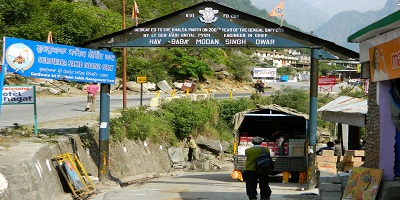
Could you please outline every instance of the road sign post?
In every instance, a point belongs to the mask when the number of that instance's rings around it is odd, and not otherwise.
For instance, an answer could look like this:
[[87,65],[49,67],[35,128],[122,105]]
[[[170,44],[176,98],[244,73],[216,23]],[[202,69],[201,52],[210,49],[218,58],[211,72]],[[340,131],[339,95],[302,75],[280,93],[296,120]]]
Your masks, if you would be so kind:
[[147,77],[145,76],[137,76],[136,78],[136,82],[141,84],[140,95],[140,106],[142,106],[143,96],[143,83],[147,83]]

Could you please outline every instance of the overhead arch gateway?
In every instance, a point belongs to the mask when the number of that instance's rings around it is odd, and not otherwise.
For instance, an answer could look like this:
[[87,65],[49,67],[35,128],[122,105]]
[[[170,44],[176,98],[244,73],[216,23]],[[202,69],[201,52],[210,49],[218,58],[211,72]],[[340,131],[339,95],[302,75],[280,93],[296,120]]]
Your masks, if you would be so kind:
[[219,48],[226,47],[259,48],[311,48],[315,47],[324,50],[320,52],[320,58],[337,59],[347,60],[352,58],[358,59],[358,53],[337,45],[335,43],[285,27],[281,27],[277,24],[263,19],[231,8],[214,2],[203,2],[190,7],[142,24],[117,32],[113,33],[86,43],[81,46],[95,49],[104,48],[145,47],[215,47]]
[[[208,1],[200,3],[190,7],[142,24],[117,32],[102,37],[86,43],[81,46],[94,49],[111,48],[148,47],[181,47],[250,48],[311,48],[310,107],[308,133],[309,145],[312,146],[313,152],[316,152],[317,104],[318,88],[317,83],[318,77],[318,59],[337,59],[346,60],[353,59],[358,60],[359,54],[353,51],[326,40],[291,29],[263,19],[228,7],[217,3]],[[106,131],[100,132],[100,152],[105,152],[108,148],[107,144],[108,136]],[[313,168],[315,165],[315,153],[311,153],[311,157],[308,161],[308,167]],[[309,186],[314,184],[312,176],[316,176],[312,173],[308,176]],[[107,157],[106,153],[101,153],[101,157]],[[100,173],[99,178],[104,177],[104,173]],[[312,172],[316,170],[310,169],[306,171]],[[107,121],[104,121],[105,127],[107,127]],[[104,170],[99,170],[99,172],[104,172]]]

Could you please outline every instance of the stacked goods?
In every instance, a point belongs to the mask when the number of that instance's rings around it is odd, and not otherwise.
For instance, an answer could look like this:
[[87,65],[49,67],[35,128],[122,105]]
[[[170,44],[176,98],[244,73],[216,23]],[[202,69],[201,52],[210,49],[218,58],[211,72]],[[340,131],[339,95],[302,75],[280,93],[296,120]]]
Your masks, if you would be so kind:
[[250,147],[253,146],[252,141],[253,137],[251,137],[243,136],[239,138],[238,153],[238,155],[245,155],[245,150]]
[[333,200],[337,199],[338,200],[342,200],[343,193],[345,190],[350,173],[339,173],[335,175],[323,175],[319,176],[318,180],[318,184],[319,194],[322,200],[326,199]]
[[305,139],[289,139],[289,156],[305,156]]
[[348,172],[350,170],[354,167],[359,167],[363,165],[364,163],[365,150],[346,150],[342,160],[341,159],[341,163],[343,163],[344,167],[344,172]]
[[[278,149],[277,142],[263,142],[261,145],[264,147],[268,147],[270,151],[270,154],[271,156],[278,155]],[[288,145],[289,144],[285,143],[283,144],[284,148],[285,155],[289,154],[288,153]]]
[[326,174],[336,174],[337,172],[336,166],[337,162],[337,156],[334,156],[334,151],[332,150],[323,150],[321,156],[317,156],[316,159],[316,164],[318,171],[319,169],[321,173]]

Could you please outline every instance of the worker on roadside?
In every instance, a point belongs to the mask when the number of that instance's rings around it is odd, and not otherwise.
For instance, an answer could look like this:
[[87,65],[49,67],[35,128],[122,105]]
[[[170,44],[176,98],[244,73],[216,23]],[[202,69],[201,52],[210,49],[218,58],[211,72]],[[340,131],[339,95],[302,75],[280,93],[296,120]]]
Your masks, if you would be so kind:
[[317,155],[321,155],[323,150],[334,150],[334,142],[327,142],[327,146],[325,147],[320,148],[316,153]]
[[189,149],[188,156],[188,161],[196,160],[196,155],[195,157],[196,151],[197,146],[196,143],[192,137],[190,136],[187,137],[186,145]]
[[343,154],[342,147],[341,143],[339,139],[335,139],[334,142],[335,143],[334,146],[334,155],[337,156],[342,156]]
[[87,103],[85,109],[85,111],[95,112],[96,104],[97,94],[99,90],[97,83],[90,83],[90,85],[86,88],[87,94]]
[[263,142],[263,138],[259,137],[254,137],[252,140],[253,146],[245,150],[246,160],[246,164],[245,168],[244,179],[246,183],[246,193],[250,200],[257,200],[257,183],[259,184],[261,200],[268,200],[270,197],[272,192],[269,183],[269,174],[260,174],[256,169],[255,162],[256,164],[256,159],[263,151],[262,147],[265,149],[266,153],[270,153],[269,149],[261,146],[262,142]]

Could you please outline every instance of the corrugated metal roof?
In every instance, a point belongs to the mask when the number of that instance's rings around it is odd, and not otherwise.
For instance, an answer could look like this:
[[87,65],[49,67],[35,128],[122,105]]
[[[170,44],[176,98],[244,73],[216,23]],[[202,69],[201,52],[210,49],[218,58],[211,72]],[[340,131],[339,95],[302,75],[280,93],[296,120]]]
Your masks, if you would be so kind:
[[367,114],[368,109],[367,100],[359,98],[357,98],[346,96],[341,96],[336,99],[330,102],[324,106],[318,109],[318,111],[337,112],[348,113],[352,113]]

